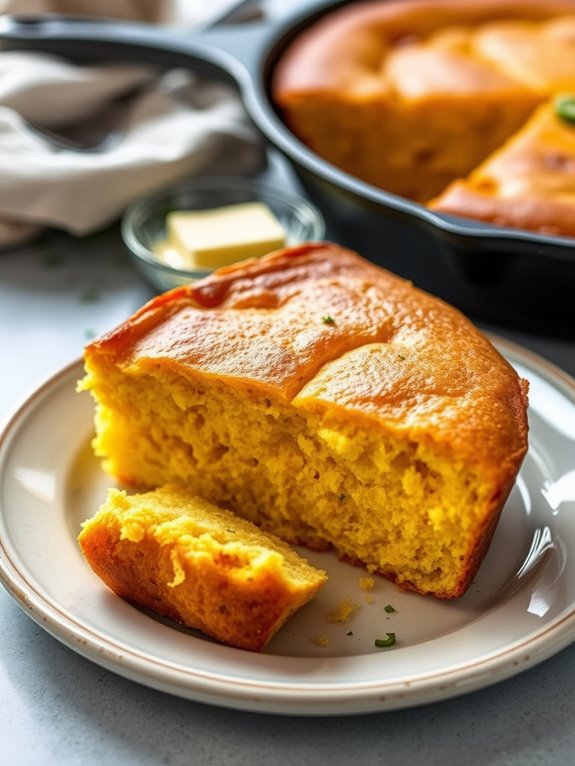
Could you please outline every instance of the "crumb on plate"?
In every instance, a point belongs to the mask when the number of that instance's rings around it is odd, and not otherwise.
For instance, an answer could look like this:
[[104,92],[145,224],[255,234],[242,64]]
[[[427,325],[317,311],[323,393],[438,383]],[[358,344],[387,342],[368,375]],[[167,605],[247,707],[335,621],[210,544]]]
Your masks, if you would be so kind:
[[349,597],[345,597],[334,611],[327,615],[328,622],[348,622],[351,617],[360,607]]

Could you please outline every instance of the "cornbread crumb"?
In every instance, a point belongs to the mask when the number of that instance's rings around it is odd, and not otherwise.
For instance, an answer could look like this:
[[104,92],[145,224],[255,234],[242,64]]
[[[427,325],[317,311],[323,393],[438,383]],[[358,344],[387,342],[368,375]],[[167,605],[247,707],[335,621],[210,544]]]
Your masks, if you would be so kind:
[[349,597],[345,597],[334,611],[327,616],[328,622],[348,622],[352,615],[361,607]]
[[365,603],[368,605],[370,605],[374,603],[374,599],[372,595],[370,594],[365,594],[364,599]]
[[375,582],[374,578],[370,577],[359,577],[359,585],[360,589],[365,590],[370,590],[374,588]]
[[329,646],[330,643],[329,638],[326,634],[322,634],[312,639],[313,643],[318,646],[320,647],[324,647]]

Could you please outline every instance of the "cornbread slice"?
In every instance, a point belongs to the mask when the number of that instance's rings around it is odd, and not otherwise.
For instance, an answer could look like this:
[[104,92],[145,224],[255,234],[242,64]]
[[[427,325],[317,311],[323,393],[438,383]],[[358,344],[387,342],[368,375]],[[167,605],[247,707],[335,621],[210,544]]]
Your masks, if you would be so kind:
[[85,522],[78,540],[87,561],[95,572],[115,593],[133,603],[148,608],[235,647],[259,651],[294,612],[312,598],[327,579],[325,573],[313,567],[286,544],[227,511],[174,487],[164,487],[152,492],[133,496],[119,489],[109,489],[108,498],[95,516]]
[[466,178],[454,182],[440,195],[429,206],[440,212],[469,217],[506,226],[522,228],[543,233],[575,236],[575,125],[558,117],[554,100],[541,106],[521,130],[488,158]]
[[289,249],[218,271],[208,278],[158,296],[117,329],[85,348],[86,376],[80,387],[91,391],[97,402],[95,450],[107,471],[125,483],[148,488],[172,482],[183,483],[189,491],[231,509],[287,541],[319,549],[333,547],[340,556],[389,577],[403,587],[441,597],[460,596],[470,584],[484,554],[527,448],[526,385],[486,338],[456,310],[349,251],[330,244],[317,243]]

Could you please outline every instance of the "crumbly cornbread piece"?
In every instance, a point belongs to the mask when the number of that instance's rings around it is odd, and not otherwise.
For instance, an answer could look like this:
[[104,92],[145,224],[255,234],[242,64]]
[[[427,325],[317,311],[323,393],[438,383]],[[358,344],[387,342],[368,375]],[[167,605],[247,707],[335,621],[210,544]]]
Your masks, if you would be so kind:
[[273,79],[273,95],[286,123],[300,139],[320,156],[356,177],[394,193],[425,203],[439,195],[451,181],[466,176],[520,128],[538,105],[557,92],[575,91],[575,8],[571,0],[389,0],[379,3],[352,3],[328,13],[297,36],[279,60]]
[[440,212],[471,217],[504,226],[517,227],[544,233],[575,236],[575,124],[566,122],[556,114],[554,101],[540,107],[523,128],[465,179],[453,182],[430,206]]
[[111,489],[105,502],[95,516],[85,522],[78,539],[85,558],[98,576],[119,596],[200,631],[226,644],[254,651],[260,651],[292,614],[311,599],[326,581],[326,573],[312,566],[286,544],[226,510],[217,507],[176,487],[165,487],[149,493],[132,495],[118,489]]
[[351,618],[361,607],[349,597],[345,597],[332,612],[327,615],[328,621],[333,623],[340,622],[348,623]]
[[445,598],[463,594],[485,554],[502,508],[527,449],[527,386],[481,333],[456,310],[349,251],[330,244],[316,243],[286,250],[217,271],[211,277],[157,297],[116,330],[86,346],[86,376],[80,387],[91,391],[97,403],[95,449],[109,473],[132,485],[153,487],[177,480],[192,492],[234,510],[286,540],[319,549],[333,546],[340,556],[389,577],[403,587]]

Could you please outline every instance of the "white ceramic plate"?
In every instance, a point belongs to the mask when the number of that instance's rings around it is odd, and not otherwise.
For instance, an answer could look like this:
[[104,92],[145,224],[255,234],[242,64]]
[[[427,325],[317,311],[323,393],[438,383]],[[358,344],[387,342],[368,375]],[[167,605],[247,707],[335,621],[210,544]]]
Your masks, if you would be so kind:
[[[530,383],[530,448],[517,483],[504,510],[490,550],[472,587],[462,599],[446,603],[399,591],[379,577],[373,590],[360,589],[361,570],[337,561],[332,554],[305,555],[330,572],[330,583],[278,633],[263,654],[255,654],[226,647],[132,607],[108,591],[83,561],[75,541],[82,520],[93,514],[105,497],[109,483],[90,451],[93,409],[89,395],[75,393],[75,381],[82,375],[79,362],[49,380],[15,414],[0,437],[0,576],[12,596],[34,620],[68,646],[102,666],[148,686],[191,699],[239,709],[299,715],[350,714],[412,706],[461,694],[503,680],[551,656],[575,639],[575,381],[541,359],[513,345],[497,341],[500,349]],[[359,607],[347,624],[328,620],[345,597]],[[390,649],[376,649],[374,640],[394,631],[397,644]]]

